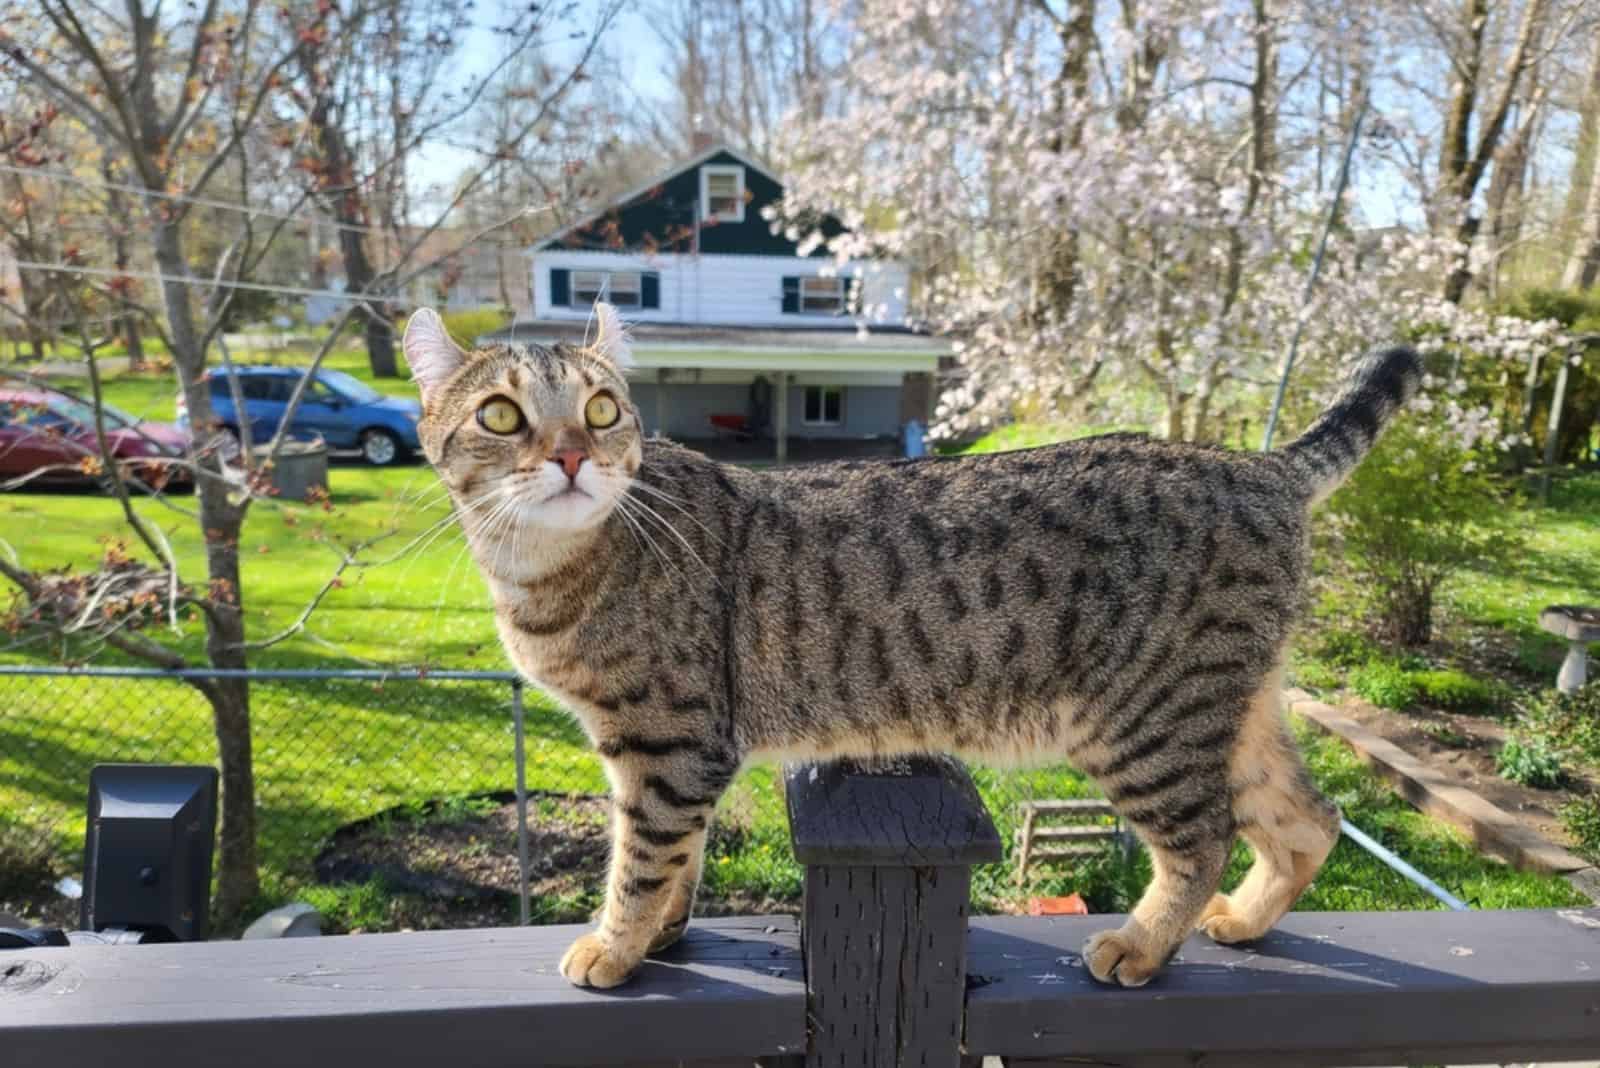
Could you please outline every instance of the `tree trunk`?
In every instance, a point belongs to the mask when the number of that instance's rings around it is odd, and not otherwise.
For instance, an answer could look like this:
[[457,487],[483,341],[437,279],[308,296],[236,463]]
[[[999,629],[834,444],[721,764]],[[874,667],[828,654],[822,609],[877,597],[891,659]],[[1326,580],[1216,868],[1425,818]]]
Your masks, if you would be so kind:
[[1390,638],[1401,647],[1414,649],[1426,646],[1431,639],[1432,588],[1427,583],[1404,581],[1389,593],[1385,624]]
[[1434,230],[1451,230],[1464,248],[1444,284],[1444,297],[1451,302],[1459,303],[1472,279],[1469,249],[1481,229],[1482,219],[1471,211],[1472,199],[1496,151],[1523,74],[1533,61],[1534,44],[1542,24],[1545,0],[1526,0],[1498,92],[1480,120],[1476,148],[1471,135],[1482,78],[1484,40],[1490,16],[1490,0],[1469,0],[1463,14],[1469,51],[1453,65],[1457,72],[1448,107],[1440,160],[1440,190],[1442,202],[1434,205],[1431,212]]
[[1169,385],[1167,392],[1167,413],[1166,440],[1174,442],[1185,441],[1185,413],[1189,395]]
[[[1254,0],[1255,68],[1250,90],[1251,136],[1249,173],[1247,177],[1246,202],[1240,219],[1247,219],[1253,214],[1268,175],[1276,166],[1277,111],[1276,106],[1277,44],[1267,0]],[[1236,302],[1242,281],[1244,239],[1240,227],[1229,230],[1229,249],[1221,315],[1225,320]]]
[[[1063,54],[1054,89],[1054,102],[1058,124],[1049,141],[1050,151],[1060,154],[1071,152],[1081,144],[1083,116],[1081,106],[1087,94],[1096,0],[1075,0],[1066,19],[1057,21],[1056,28]],[[1036,318],[1042,322],[1056,322],[1072,305],[1079,278],[1080,234],[1074,229],[1068,228],[1059,234],[1047,253],[1040,274],[1040,297]]]
[[1494,255],[1488,279],[1491,294],[1498,292],[1500,279],[1509,254],[1520,238],[1525,204],[1525,189],[1531,126],[1530,122],[1519,128],[1518,134],[1498,151],[1486,198],[1490,239]]
[[130,312],[120,317],[119,332],[122,336],[128,359],[130,370],[142,370],[147,366],[142,343],[142,336],[136,315]]
[[[1201,444],[1211,441],[1210,434],[1212,428],[1211,405],[1215,391],[1215,369],[1208,365],[1202,372],[1194,393],[1195,402],[1190,422],[1189,441]],[[1218,442],[1226,431],[1223,422],[1219,420],[1217,438]]]
[[[240,678],[212,681],[202,688],[211,702],[221,767],[222,805],[218,863],[218,887],[215,911],[221,925],[236,919],[259,892],[256,833],[256,813],[247,682]],[[238,548],[244,508],[230,501],[226,482],[201,476],[196,483],[200,525],[205,535],[209,600],[206,649],[211,666],[226,669],[247,667]],[[190,302],[186,260],[177,223],[163,218],[153,212],[156,263],[165,279],[161,284],[174,363],[193,426],[201,433],[214,424],[204,360]],[[214,474],[220,471],[220,459],[212,452],[199,461]]]
[[1585,188],[1574,241],[1562,275],[1562,288],[1581,290],[1591,288],[1600,276],[1600,43],[1597,43],[1589,74],[1587,91],[1580,122],[1579,157],[1587,156],[1588,178],[1586,188],[1577,181],[1578,162],[1574,169],[1574,191]]
[[1469,168],[1471,157],[1471,126],[1480,86],[1484,38],[1489,19],[1489,0],[1468,0],[1462,21],[1466,27],[1467,53],[1453,64],[1456,74],[1452,87],[1440,149],[1439,171],[1441,183],[1447,193],[1458,196],[1462,194],[1457,184]]
[[22,308],[27,312],[28,317],[23,324],[31,352],[32,362],[43,362],[47,355],[48,335],[38,324],[44,308],[43,294],[33,271],[20,271]]
[[[333,103],[325,93],[318,98],[308,117],[321,149],[325,198],[338,225],[339,241],[346,275],[346,292],[353,294],[365,290],[371,285],[376,273],[366,249],[367,215],[343,132],[335,116]],[[392,327],[385,304],[377,299],[365,304],[365,335],[370,371],[376,378],[399,377]]]
[[1579,239],[1575,242],[1563,274],[1562,286],[1569,289],[1587,289],[1595,285],[1600,276],[1600,161],[1592,167],[1585,206],[1580,222]]
[[1600,272],[1600,36],[1596,36],[1594,49],[1580,107],[1578,137],[1571,174],[1567,215],[1575,224],[1571,249],[1563,271],[1562,286],[1569,289],[1586,289],[1594,284]]
[[1446,279],[1443,294],[1446,301],[1459,304],[1464,297],[1468,286],[1473,278],[1470,265],[1470,247],[1475,240],[1482,223],[1482,218],[1463,209],[1464,215],[1456,228],[1455,237],[1462,250]]
[[[117,177],[109,154],[102,167],[102,174],[107,184],[107,235],[113,252],[114,266],[118,272],[128,272],[131,261],[129,242],[129,207],[121,191],[113,187]],[[119,317],[116,330],[123,338],[129,362],[129,370],[144,370],[145,362],[140,331],[135,313],[130,308]]]

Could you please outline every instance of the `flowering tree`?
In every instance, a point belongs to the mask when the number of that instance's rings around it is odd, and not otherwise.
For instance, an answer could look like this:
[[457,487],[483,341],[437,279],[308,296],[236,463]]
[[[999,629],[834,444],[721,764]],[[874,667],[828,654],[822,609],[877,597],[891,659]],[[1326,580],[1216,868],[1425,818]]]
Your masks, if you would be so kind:
[[[1254,0],[1197,7],[1168,0],[1062,0],[1020,5],[964,0],[866,0],[850,6],[854,34],[845,70],[844,109],[837,117],[796,114],[784,157],[790,183],[776,225],[821,244],[816,220],[831,213],[848,229],[825,243],[840,262],[877,253],[907,259],[923,269],[914,302],[928,328],[951,337],[961,370],[940,401],[934,432],[958,435],[1008,417],[1092,410],[1102,418],[1142,421],[1158,403],[1168,437],[1204,440],[1220,437],[1219,407],[1230,398],[1256,405],[1302,321],[1301,363],[1313,382],[1333,379],[1341,361],[1379,340],[1421,327],[1438,304],[1441,255],[1460,255],[1450,240],[1356,240],[1344,205],[1319,287],[1306,307],[1305,268],[1325,215],[1329,164],[1372,80],[1374,13],[1329,12],[1291,0]],[[1324,104],[1331,70],[1345,88],[1331,113]],[[1450,325],[1469,314],[1453,309],[1437,313]]]

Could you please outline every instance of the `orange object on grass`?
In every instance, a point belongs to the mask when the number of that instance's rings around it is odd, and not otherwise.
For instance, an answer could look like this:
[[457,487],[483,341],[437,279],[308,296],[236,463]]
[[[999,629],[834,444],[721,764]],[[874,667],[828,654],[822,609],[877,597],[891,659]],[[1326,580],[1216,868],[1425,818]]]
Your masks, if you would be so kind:
[[1034,916],[1063,915],[1088,915],[1089,911],[1086,904],[1078,893],[1074,893],[1063,897],[1042,897],[1029,898],[1027,913]]

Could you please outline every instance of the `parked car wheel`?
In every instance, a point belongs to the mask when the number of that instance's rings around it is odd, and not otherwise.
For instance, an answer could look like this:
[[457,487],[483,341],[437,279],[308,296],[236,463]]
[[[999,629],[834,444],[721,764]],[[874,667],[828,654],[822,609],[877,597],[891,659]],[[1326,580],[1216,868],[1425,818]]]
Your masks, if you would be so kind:
[[389,431],[379,428],[372,428],[363,432],[360,439],[361,451],[366,462],[375,466],[386,466],[397,462],[403,458],[404,452],[397,437]]

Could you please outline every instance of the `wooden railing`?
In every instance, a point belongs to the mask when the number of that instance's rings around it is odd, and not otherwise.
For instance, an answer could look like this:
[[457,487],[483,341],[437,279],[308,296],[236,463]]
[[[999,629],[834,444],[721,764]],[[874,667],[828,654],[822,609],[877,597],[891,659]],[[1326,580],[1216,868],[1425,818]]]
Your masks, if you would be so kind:
[[998,859],[1000,842],[963,768],[949,761],[919,761],[871,771],[844,765],[790,770],[785,780],[796,854],[807,870],[804,916],[699,920],[682,943],[645,964],[633,982],[611,993],[572,989],[555,964],[579,927],[540,927],[227,943],[48,949],[0,952],[0,1065],[189,1068],[338,1064],[462,1068],[534,1065],[975,1065],[985,1054],[1023,1065],[1344,1065],[1580,1058],[1600,1053],[1600,911],[1293,914],[1262,942],[1240,949],[1192,939],[1158,980],[1142,990],[1107,989],[1090,981],[1076,956],[1085,936],[1120,917],[967,917],[971,864]]

